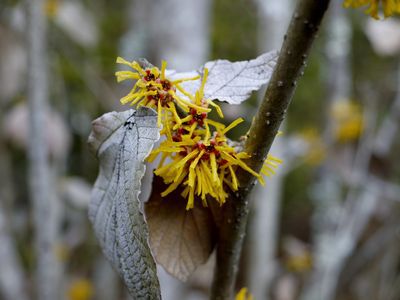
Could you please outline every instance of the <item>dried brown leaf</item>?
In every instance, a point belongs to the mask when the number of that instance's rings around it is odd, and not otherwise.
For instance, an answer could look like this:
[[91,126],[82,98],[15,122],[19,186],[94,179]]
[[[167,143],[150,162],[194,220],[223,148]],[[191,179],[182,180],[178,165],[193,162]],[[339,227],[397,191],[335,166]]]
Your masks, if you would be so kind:
[[216,242],[216,233],[215,224],[210,209],[202,206],[201,201],[195,201],[194,209],[186,210],[186,200],[180,194],[181,190],[178,189],[165,197],[161,197],[160,193],[167,188],[162,178],[155,176],[153,182],[153,191],[151,196],[145,207],[146,217],[149,229],[150,241],[150,247],[157,262],[164,267],[167,272],[184,282],[194,271],[198,266],[205,263],[212,252]]

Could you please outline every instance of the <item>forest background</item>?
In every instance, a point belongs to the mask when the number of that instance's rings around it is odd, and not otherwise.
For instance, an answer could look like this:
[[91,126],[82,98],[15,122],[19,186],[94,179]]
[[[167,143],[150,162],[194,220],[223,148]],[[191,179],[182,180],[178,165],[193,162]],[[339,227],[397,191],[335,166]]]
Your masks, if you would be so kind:
[[[126,109],[118,102],[128,89],[128,85],[117,85],[114,73],[118,70],[115,60],[118,55],[131,60],[142,57],[159,66],[162,58],[168,61],[168,66],[179,71],[194,70],[211,59],[247,60],[273,49],[280,49],[296,1],[228,0],[100,1],[47,0],[44,7],[46,32],[43,46],[47,77],[42,110],[47,126],[44,135],[48,148],[48,191],[50,204],[46,218],[36,220],[29,183],[30,147],[31,143],[28,100],[29,39],[35,40],[35,31],[27,25],[25,1],[4,0],[0,5],[0,263],[0,299],[30,299],[37,289],[34,279],[37,257],[35,253],[35,222],[41,222],[49,239],[51,279],[45,286],[60,299],[127,299],[125,288],[102,255],[87,217],[87,209],[92,185],[98,173],[98,162],[88,151],[87,138],[91,128],[91,121],[105,112]],[[276,174],[267,180],[266,188],[257,186],[252,195],[252,206],[239,275],[237,290],[244,286],[258,299],[309,299],[322,288],[328,299],[400,299],[400,163],[398,156],[400,145],[398,126],[400,115],[400,21],[396,17],[377,21],[356,10],[343,9],[341,1],[333,1],[322,26],[283,126],[271,152],[284,161]],[[214,262],[213,257],[184,284],[174,279],[160,269],[160,280],[164,299],[207,299]],[[256,93],[240,106],[222,104],[227,124],[240,116],[247,121],[231,134],[234,139],[245,134],[257,109],[258,98]]]

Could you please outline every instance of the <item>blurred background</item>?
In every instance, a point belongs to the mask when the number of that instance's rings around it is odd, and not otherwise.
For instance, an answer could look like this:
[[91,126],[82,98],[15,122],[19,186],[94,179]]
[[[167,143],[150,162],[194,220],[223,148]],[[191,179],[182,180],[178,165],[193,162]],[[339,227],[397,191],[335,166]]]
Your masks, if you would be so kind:
[[[147,0],[92,0],[2,0],[0,6],[0,300],[44,299],[97,300],[130,299],[121,282],[102,255],[87,217],[87,209],[92,185],[97,175],[98,163],[88,151],[86,143],[93,119],[108,111],[125,109],[118,101],[129,89],[129,85],[117,85],[114,75],[117,55],[130,60],[144,57],[157,66],[165,58],[170,68],[182,71],[195,69],[212,59],[246,60],[273,49],[279,49],[296,1],[292,0]],[[359,299],[400,300],[400,138],[400,20],[396,18],[376,21],[363,14],[362,10],[344,10],[341,1],[335,0],[331,5],[288,113],[271,153],[284,161],[276,175],[268,179],[265,189],[257,186],[252,195],[252,209],[236,288],[247,286],[256,299],[303,300]],[[163,300],[207,299],[215,260],[212,256],[209,262],[197,270],[188,283],[181,283],[159,269]],[[247,131],[260,98],[256,94],[240,106],[223,105],[227,123],[242,115],[248,122],[232,132],[236,139]]]

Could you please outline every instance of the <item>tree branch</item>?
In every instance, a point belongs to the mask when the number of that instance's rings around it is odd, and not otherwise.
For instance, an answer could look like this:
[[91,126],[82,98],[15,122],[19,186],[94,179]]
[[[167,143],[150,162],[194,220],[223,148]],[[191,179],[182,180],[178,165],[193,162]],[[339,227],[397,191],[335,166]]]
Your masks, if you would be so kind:
[[[297,81],[302,74],[309,50],[314,40],[324,14],[329,4],[329,0],[300,0],[295,10],[284,41],[277,64],[264,97],[250,129],[244,150],[252,156],[245,162],[254,170],[259,172],[265,160],[294,93]],[[231,195],[230,199],[225,205],[223,223],[221,224],[219,242],[217,250],[217,262],[210,299],[216,300],[231,299],[238,268],[238,265],[249,211],[247,197],[255,182],[255,177],[239,168],[237,175],[240,181],[239,191]]]

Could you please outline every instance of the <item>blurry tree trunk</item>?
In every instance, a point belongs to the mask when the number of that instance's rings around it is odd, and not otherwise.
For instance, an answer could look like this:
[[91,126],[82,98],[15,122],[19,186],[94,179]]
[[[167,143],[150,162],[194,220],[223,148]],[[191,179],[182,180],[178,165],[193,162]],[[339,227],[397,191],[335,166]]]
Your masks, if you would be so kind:
[[28,299],[25,293],[24,288],[23,272],[19,263],[16,249],[9,226],[10,222],[7,216],[10,212],[5,210],[4,204],[0,201],[0,262],[1,266],[0,273],[0,294],[4,300],[10,300],[19,299],[23,300]]
[[123,38],[121,46],[121,52],[129,59],[136,59],[140,57],[144,57],[149,58],[152,63],[156,65],[160,65],[162,59],[168,61],[168,68],[172,68],[180,71],[186,71],[200,67],[208,57],[210,46],[209,42],[210,38],[209,31],[210,29],[211,9],[212,0],[197,1],[193,0],[182,1],[178,0],[165,0],[161,1],[153,0],[144,1],[138,0],[133,0],[129,7],[129,18],[130,28]]
[[[340,281],[340,289],[344,286],[351,286],[353,292],[361,299],[371,298],[382,300],[392,300],[399,299],[400,295],[399,283],[400,277],[398,270],[400,259],[399,242],[398,235],[400,226],[398,209],[395,209],[396,203],[391,200],[395,199],[399,200],[400,191],[397,186],[386,179],[382,179],[376,176],[380,169],[375,169],[373,174],[364,172],[357,176],[357,180],[358,184],[363,186],[364,193],[375,194],[377,205],[374,214],[380,222],[379,223],[373,222],[368,230],[369,234],[363,237],[362,241],[356,252],[353,253],[349,260],[351,263],[346,265]],[[382,159],[382,161],[389,161],[393,154],[392,147],[398,135],[396,135],[399,128],[400,114],[400,68],[397,71],[397,92],[391,108],[388,112],[376,133],[373,141],[375,142],[370,146],[373,151],[373,155]],[[357,212],[357,207],[352,209]]]
[[[252,196],[254,205],[252,215],[251,225],[248,231],[250,242],[248,275],[249,279],[249,289],[256,299],[269,299],[272,282],[276,276],[277,266],[276,252],[279,238],[279,229],[280,211],[282,195],[282,187],[284,176],[284,172],[281,168],[271,177],[267,179],[266,186],[257,186]],[[283,153],[282,149],[285,141],[277,139],[271,150],[274,153]],[[284,157],[278,156],[285,161]]]
[[[314,254],[314,267],[309,284],[304,288],[303,299],[311,300],[324,299],[328,300],[334,298],[339,273],[343,265],[343,256],[332,254],[332,252],[340,241],[335,238],[336,234],[334,229],[338,224],[338,215],[342,212],[340,194],[342,182],[337,171],[337,164],[338,156],[342,155],[345,149],[338,153],[334,149],[334,134],[333,130],[334,122],[331,113],[332,106],[339,101],[349,101],[350,96],[351,76],[349,61],[350,44],[351,38],[349,21],[339,2],[333,2],[328,21],[328,36],[326,48],[327,58],[327,86],[328,90],[326,118],[327,122],[324,135],[324,142],[329,152],[326,160],[320,171],[320,178],[314,190],[315,212],[313,218],[314,241],[315,247]],[[343,240],[350,237],[342,236]],[[349,165],[352,163],[346,160]]]
[[328,63],[328,67],[327,71],[328,75],[328,97],[330,101],[348,100],[351,90],[352,80],[350,59],[351,43],[351,26],[349,23],[349,19],[347,15],[347,11],[343,9],[341,2],[332,4],[331,12],[327,28],[328,40],[327,38],[326,50]]
[[[8,151],[3,145],[4,141],[0,131],[0,216],[0,295],[3,300],[12,300],[16,299],[27,300],[28,298],[26,294],[24,273],[20,263],[17,250],[13,238],[10,219],[12,215],[11,205],[12,207],[13,194],[11,173],[10,158]],[[3,114],[1,110],[0,115],[0,120],[3,120],[2,116]]]
[[51,181],[53,177],[49,167],[47,143],[45,134],[46,130],[45,115],[48,110],[48,94],[46,44],[46,22],[44,14],[44,0],[28,0],[27,5],[27,17],[28,63],[28,83],[29,121],[28,125],[30,130],[29,137],[28,157],[29,163],[29,194],[31,198],[33,211],[33,220],[35,236],[36,264],[36,289],[37,299],[44,300],[59,299],[60,292],[58,279],[59,269],[56,254],[57,218],[55,211],[56,199],[52,196],[55,186]]
[[151,46],[155,52],[156,63],[160,64],[161,59],[168,61],[168,67],[180,71],[186,71],[200,67],[208,58],[210,46],[210,30],[211,8],[212,0],[206,0],[198,1],[194,0],[162,0],[155,3],[152,8],[153,12],[150,23],[153,39],[149,41]]
[[[249,264],[248,271],[249,285],[249,289],[256,299],[269,299],[271,284],[276,272],[276,250],[278,239],[278,227],[280,212],[280,205],[282,194],[282,182],[284,177],[283,170],[280,168],[275,175],[267,179],[267,186],[263,187],[258,185],[251,196],[255,201],[251,200],[252,206],[252,218],[249,223],[250,227],[248,232],[250,244],[248,256]],[[265,52],[280,48],[283,41],[283,38],[289,23],[292,3],[288,0],[275,1],[271,0],[265,1],[257,0],[258,9],[259,31],[259,46],[260,52]],[[279,158],[285,161],[285,157],[280,156],[282,155],[285,142],[284,138],[278,138],[271,149],[271,153],[276,153]],[[260,102],[264,93],[261,93]]]
[[340,196],[340,192],[343,184],[338,173],[338,162],[342,165],[351,166],[352,158],[342,156],[350,150],[348,144],[338,149],[335,147],[334,126],[334,120],[332,117],[332,109],[339,101],[348,102],[350,98],[351,72],[349,61],[351,42],[351,29],[346,11],[342,7],[341,3],[336,2],[332,4],[328,20],[327,33],[328,37],[326,46],[327,60],[326,70],[327,76],[327,85],[326,121],[323,139],[325,147],[328,151],[327,158],[320,171],[319,178],[317,185],[317,192],[314,198],[316,208],[313,220],[315,238],[318,239],[319,233],[324,234],[324,230],[330,230],[332,225],[337,222],[335,214],[340,208],[341,201]]
[[122,38],[120,48],[121,56],[126,57],[129,61],[143,57],[149,59],[151,63],[153,59],[152,54],[153,50],[149,42],[149,38],[152,24],[155,18],[151,16],[151,12],[153,5],[162,4],[155,0],[149,0],[145,1],[139,0],[131,0],[128,5],[127,18],[129,26],[128,30]]
[[280,49],[289,23],[291,14],[291,10],[293,6],[292,0],[285,0],[277,1],[269,0],[265,1],[261,0],[255,0],[258,7],[258,35],[259,33],[258,42],[260,51],[264,52],[274,50]]
[[[335,298],[340,277],[347,260],[353,252],[363,233],[376,207],[378,195],[377,191],[365,189],[360,191],[361,183],[352,183],[359,176],[370,178],[369,168],[373,147],[372,143],[375,129],[375,112],[369,100],[366,104],[364,111],[364,117],[365,131],[360,140],[353,164],[345,160],[337,158],[338,153],[331,153],[323,171],[321,181],[322,185],[316,198],[316,213],[314,217],[315,243],[314,268],[309,285],[305,288],[302,299],[313,300],[324,299],[329,300]],[[350,45],[348,24],[344,18],[340,18],[337,14],[341,12],[338,2],[331,22],[331,36],[328,53],[330,69],[334,73],[331,77],[331,101],[348,101],[349,87],[348,82],[340,82],[339,78],[349,78],[348,55],[344,50],[348,50]],[[339,180],[340,173],[334,162],[336,157],[337,162],[345,163],[344,169],[349,168],[347,172],[351,174],[348,184],[349,189],[343,203],[339,195],[345,181]],[[333,142],[332,131],[328,129],[326,139],[329,149]],[[347,37],[347,41],[343,38]]]
[[118,277],[116,273],[113,269],[108,260],[107,260],[102,256],[97,259],[95,265],[94,283],[94,287],[96,292],[94,296],[96,300],[103,300],[118,299],[119,287],[118,282]]
[[9,226],[10,222],[8,218],[10,211],[5,209],[4,203],[0,200],[0,262],[1,266],[0,271],[0,295],[2,295],[4,300],[12,300],[17,299],[24,300],[28,299],[24,289],[24,276],[21,267],[19,263],[16,249]]
[[[333,131],[334,121],[332,117],[332,108],[339,102],[349,102],[351,97],[352,73],[350,59],[352,33],[351,32],[351,27],[347,13],[343,8],[341,4],[336,2],[332,6],[330,17],[328,20],[327,33],[328,36],[326,46],[327,61],[326,70],[327,76],[326,80],[327,92],[326,118],[327,122],[324,135],[324,141],[328,149],[332,151],[333,156],[338,156],[335,150],[332,150],[334,141],[334,135]],[[333,162],[329,154],[328,164]],[[341,149],[341,152],[346,152],[346,149]],[[348,165],[349,161],[345,161],[344,164]],[[349,149],[349,147],[342,147]],[[329,174],[322,174],[324,176]]]

